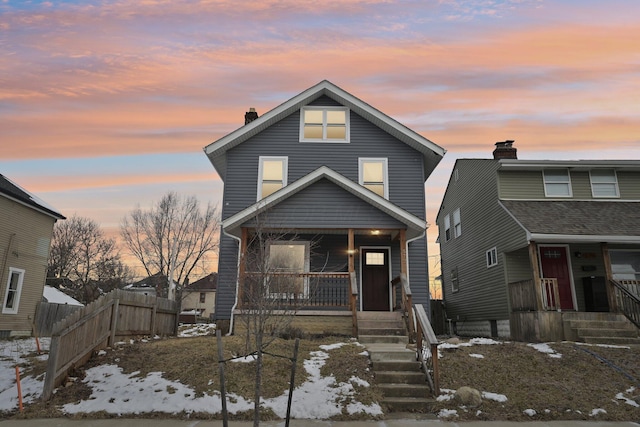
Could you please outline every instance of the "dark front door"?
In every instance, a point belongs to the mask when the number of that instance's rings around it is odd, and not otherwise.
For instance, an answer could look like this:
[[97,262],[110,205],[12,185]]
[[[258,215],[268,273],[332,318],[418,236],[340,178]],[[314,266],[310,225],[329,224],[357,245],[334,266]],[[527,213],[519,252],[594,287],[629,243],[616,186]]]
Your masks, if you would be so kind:
[[570,274],[566,247],[549,246],[547,247],[540,247],[540,253],[543,277],[546,278],[557,278],[560,303],[562,310],[573,310],[574,308]]
[[363,249],[361,253],[362,271],[362,294],[363,310],[368,311],[389,311],[390,307],[389,302],[389,288],[390,284],[389,277],[389,254],[387,249]]

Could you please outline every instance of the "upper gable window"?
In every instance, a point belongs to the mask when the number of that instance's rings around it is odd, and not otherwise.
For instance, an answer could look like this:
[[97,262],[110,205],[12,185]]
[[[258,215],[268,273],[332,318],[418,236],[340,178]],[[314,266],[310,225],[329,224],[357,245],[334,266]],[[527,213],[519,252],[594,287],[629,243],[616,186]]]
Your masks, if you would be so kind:
[[301,112],[300,135],[300,141],[307,142],[349,142],[349,112],[348,108],[342,107],[302,107]]
[[609,169],[600,170],[598,169],[590,171],[590,178],[592,194],[593,198],[619,198],[619,191],[617,177],[615,170]]
[[388,162],[386,158],[359,158],[359,183],[366,188],[384,198],[388,199]]
[[287,185],[287,179],[288,157],[271,157],[261,156],[259,159],[259,174],[257,200],[260,200],[279,190]]
[[461,236],[461,223],[460,210],[459,208],[454,211],[453,215],[454,229],[454,237],[457,238]]
[[572,197],[572,193],[571,182],[569,172],[567,169],[549,169],[543,171],[544,179],[545,197]]
[[448,213],[444,218],[445,239],[445,241],[449,241],[451,238],[451,228],[450,217]]

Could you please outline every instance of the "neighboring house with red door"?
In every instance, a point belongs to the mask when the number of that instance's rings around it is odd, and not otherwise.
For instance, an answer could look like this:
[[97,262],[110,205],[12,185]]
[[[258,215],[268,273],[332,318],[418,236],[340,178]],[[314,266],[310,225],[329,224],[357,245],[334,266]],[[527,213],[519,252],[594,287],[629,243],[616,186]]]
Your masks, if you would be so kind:
[[[494,159],[459,159],[455,164],[437,217],[446,315],[458,334],[507,337],[527,341],[575,339],[588,340],[589,336],[619,334],[611,331],[617,325],[632,331],[618,333],[625,338],[637,337],[637,330],[628,325],[623,314],[640,326],[639,290],[640,286],[640,160],[598,161],[519,160],[512,140],[495,144]],[[596,324],[587,321],[611,321],[620,323]],[[590,331],[597,326],[606,331]]]
[[[246,114],[244,126],[205,147],[204,151],[224,183],[222,222],[215,315],[219,327],[227,320],[233,329],[233,317],[252,308],[256,268],[269,266],[269,276],[263,278],[270,301],[282,300],[283,305],[296,304],[298,320],[306,315],[320,331],[351,332],[356,312],[369,311],[390,312],[394,307],[393,278],[405,277],[415,302],[429,308],[424,184],[446,151],[442,148],[342,89],[325,80],[260,116],[252,109]],[[250,262],[250,255],[263,237],[268,240],[264,249],[268,262]],[[289,279],[287,292],[282,289],[285,277]]]

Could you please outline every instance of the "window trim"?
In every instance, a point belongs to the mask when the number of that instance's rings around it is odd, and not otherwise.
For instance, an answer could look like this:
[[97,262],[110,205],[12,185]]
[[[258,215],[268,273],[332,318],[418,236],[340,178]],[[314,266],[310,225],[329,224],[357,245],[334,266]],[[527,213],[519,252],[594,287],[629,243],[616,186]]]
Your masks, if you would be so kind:
[[486,257],[485,257],[487,265],[487,268],[491,268],[497,266],[498,264],[498,260],[497,247],[495,246],[486,251]]
[[462,233],[461,226],[461,219],[460,208],[458,208],[452,213],[453,219],[453,230],[454,238],[456,238],[460,237]]
[[618,182],[617,173],[615,169],[598,169],[599,172],[606,171],[612,171],[613,182],[595,182],[596,186],[599,184],[604,184],[611,185],[613,183],[616,195],[596,195],[594,189],[594,184],[592,176],[593,169],[589,171],[589,177],[591,189],[592,197],[595,198],[610,198],[608,199],[620,198],[619,184]]
[[[305,106],[300,109],[299,140],[301,142],[310,142],[333,143],[350,143],[350,110],[348,107],[338,106]],[[327,111],[345,111],[345,139],[326,138],[328,124],[327,123]],[[323,119],[322,128],[323,138],[304,138],[305,118],[304,111],[323,111]]]
[[446,214],[444,218],[445,241],[446,242],[451,240],[451,224],[450,215]]
[[451,270],[451,274],[450,278],[451,282],[451,287],[452,293],[456,293],[459,292],[459,275],[458,268],[456,267],[452,269]]
[[[550,198],[572,198],[573,196],[571,174],[569,169],[563,168],[549,168],[543,170],[543,180],[545,197]],[[568,187],[568,195],[550,195],[547,189],[547,184],[566,184]],[[568,181],[552,181],[547,179],[547,171],[566,171]]]
[[363,167],[364,163],[382,163],[383,175],[383,197],[388,200],[389,198],[389,186],[388,163],[388,158],[361,157],[362,158],[358,158],[358,181],[361,186],[365,187],[364,176],[364,169]]
[[[18,314],[20,299],[24,280],[25,270],[13,267],[9,267],[9,271],[8,278],[6,284],[6,288],[3,300],[2,310],[2,314]],[[18,276],[17,288],[14,290],[15,294],[14,302],[14,306],[10,308],[7,305],[10,288],[11,280],[14,274],[17,274]]]
[[263,177],[263,166],[265,161],[271,161],[278,160],[282,161],[282,172],[283,176],[282,181],[282,188],[286,187],[287,183],[288,167],[288,156],[259,156],[258,176],[257,189],[257,193],[256,200],[259,201],[263,199],[268,196],[263,197],[263,186],[264,182]]
[[[270,258],[271,247],[274,246],[291,245],[304,246],[304,262],[303,273],[310,273],[310,250],[311,242],[303,240],[276,240],[269,243],[268,252]],[[309,277],[305,276],[303,279],[303,293],[296,296],[299,298],[309,298]],[[293,294],[288,295],[284,293],[272,292],[269,290],[267,285],[267,295],[271,298],[294,298]]]

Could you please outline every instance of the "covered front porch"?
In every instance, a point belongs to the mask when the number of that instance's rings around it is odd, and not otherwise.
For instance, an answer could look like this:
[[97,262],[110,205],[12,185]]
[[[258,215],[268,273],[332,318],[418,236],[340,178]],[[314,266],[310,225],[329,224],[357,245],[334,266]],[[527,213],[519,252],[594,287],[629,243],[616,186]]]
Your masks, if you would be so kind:
[[531,241],[528,247],[506,254],[511,336],[515,339],[525,341],[554,341],[576,339],[575,333],[568,326],[570,321],[606,320],[611,319],[603,313],[613,313],[640,327],[640,245],[581,241],[557,242],[539,242]]

